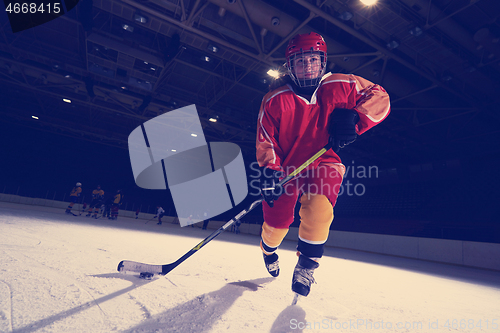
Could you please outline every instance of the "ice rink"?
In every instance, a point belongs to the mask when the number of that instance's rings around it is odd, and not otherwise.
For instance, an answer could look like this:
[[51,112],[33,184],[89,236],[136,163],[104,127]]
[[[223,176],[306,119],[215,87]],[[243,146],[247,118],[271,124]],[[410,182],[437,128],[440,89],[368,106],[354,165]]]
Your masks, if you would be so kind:
[[164,277],[144,280],[133,274],[121,274],[116,271],[118,262],[125,259],[157,264],[172,263],[213,231],[170,224],[159,226],[152,222],[121,217],[116,221],[65,215],[63,209],[59,210],[0,202],[0,332],[450,332],[500,332],[500,272],[490,271],[332,248],[328,248],[315,273],[316,282],[309,297],[300,299],[298,305],[292,306],[291,277],[297,259],[294,242],[285,241],[279,251],[281,271],[279,278],[271,278],[265,269],[257,236],[225,232]]

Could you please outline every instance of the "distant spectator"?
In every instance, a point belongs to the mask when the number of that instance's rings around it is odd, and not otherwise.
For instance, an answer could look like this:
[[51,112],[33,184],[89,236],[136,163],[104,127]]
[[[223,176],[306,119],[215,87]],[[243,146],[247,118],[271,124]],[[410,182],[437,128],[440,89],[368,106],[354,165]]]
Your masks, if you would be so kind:
[[117,193],[115,194],[113,202],[111,206],[111,218],[109,219],[116,220],[117,220],[119,208],[120,204],[121,205],[123,198],[123,194],[122,196],[121,190],[117,190]]
[[70,195],[70,203],[67,208],[65,212],[67,214],[71,214],[76,215],[71,212],[71,211],[74,205],[77,201],[80,196],[82,189],[81,187],[83,185],[79,182],[77,182],[74,188],[71,190]]
[[[89,217],[91,216],[97,219],[97,216],[103,200],[104,198],[104,192],[101,188],[99,184],[96,189],[92,191],[92,201],[90,204],[88,212],[89,213],[85,216]],[[94,210],[94,214],[92,216],[92,214],[93,209]]]
[[161,218],[165,215],[165,211],[164,210],[161,206],[157,206],[157,213],[155,217],[154,215],[154,218],[158,217],[158,221],[157,225],[161,225],[162,223]]

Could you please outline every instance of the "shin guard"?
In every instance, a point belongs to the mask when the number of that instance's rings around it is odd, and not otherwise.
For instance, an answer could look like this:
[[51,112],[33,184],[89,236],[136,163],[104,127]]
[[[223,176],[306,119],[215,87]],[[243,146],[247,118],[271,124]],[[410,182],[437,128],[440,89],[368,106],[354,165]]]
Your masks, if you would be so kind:
[[261,243],[261,248],[265,255],[269,255],[273,254],[281,243],[288,231],[288,229],[282,229],[276,228],[269,226],[265,221],[262,226]]
[[322,257],[324,244],[328,238],[330,226],[333,220],[333,206],[325,195],[315,195],[306,193],[300,198],[301,206],[300,213],[301,221],[299,228],[299,239],[297,249],[300,253],[309,258],[314,259],[318,259]]

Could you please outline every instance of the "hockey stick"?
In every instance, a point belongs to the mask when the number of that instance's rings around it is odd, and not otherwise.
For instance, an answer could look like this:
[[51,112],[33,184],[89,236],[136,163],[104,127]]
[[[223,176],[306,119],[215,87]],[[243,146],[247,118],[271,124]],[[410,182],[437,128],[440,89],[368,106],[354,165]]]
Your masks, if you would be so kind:
[[[167,274],[207,244],[248,213],[256,207],[261,204],[264,199],[260,198],[252,203],[245,209],[238,214],[232,219],[207,237],[173,263],[161,265],[154,265],[131,261],[124,260],[119,263],[117,270],[120,272],[130,271],[132,272],[147,273],[163,275]],[[278,186],[283,186],[291,180],[332,147],[329,143],[300,166],[293,172],[278,183]]]
[[156,218],[156,216],[152,218],[145,222],[145,224],[146,224],[155,218]]

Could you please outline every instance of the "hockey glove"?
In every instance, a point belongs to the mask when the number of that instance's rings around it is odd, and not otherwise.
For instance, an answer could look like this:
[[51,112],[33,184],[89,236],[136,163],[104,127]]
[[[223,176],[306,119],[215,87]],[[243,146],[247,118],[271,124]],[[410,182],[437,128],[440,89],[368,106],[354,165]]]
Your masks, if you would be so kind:
[[261,193],[264,199],[270,207],[273,207],[274,203],[283,192],[283,187],[280,185],[278,185],[280,179],[284,177],[282,171],[277,171],[267,168],[263,168],[262,173],[260,179],[260,185]]
[[333,151],[337,153],[342,148],[352,143],[356,140],[357,136],[356,130],[355,126],[359,120],[359,114],[354,110],[339,108],[335,109],[330,117],[329,134],[330,134],[329,143],[331,144]]

